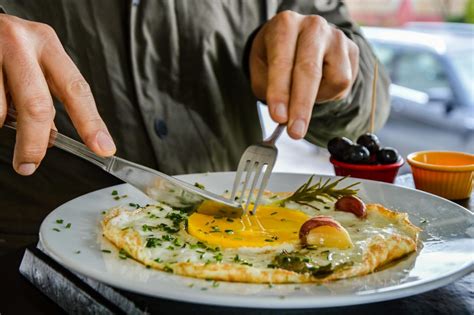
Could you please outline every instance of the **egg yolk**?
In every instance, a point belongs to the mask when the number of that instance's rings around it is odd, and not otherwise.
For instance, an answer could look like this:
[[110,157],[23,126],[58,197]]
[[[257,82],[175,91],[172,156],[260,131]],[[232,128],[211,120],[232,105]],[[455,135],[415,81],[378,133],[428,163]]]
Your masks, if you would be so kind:
[[279,207],[262,205],[258,207],[255,215],[248,213],[239,218],[231,218],[216,216],[212,216],[195,212],[188,219],[188,232],[192,235],[200,240],[213,245],[226,248],[245,247],[257,247],[272,246],[287,243],[299,243],[299,237],[298,233],[302,224],[310,218],[301,211]]

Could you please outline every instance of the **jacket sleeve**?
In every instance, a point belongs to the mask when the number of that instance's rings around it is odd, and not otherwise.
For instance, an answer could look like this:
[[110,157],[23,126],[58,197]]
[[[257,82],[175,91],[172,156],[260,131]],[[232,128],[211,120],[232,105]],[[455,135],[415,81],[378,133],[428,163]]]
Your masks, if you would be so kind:
[[[345,136],[351,139],[355,139],[361,134],[367,132],[369,128],[371,107],[372,85],[374,66],[377,60],[369,44],[363,35],[360,29],[350,18],[346,5],[341,1],[336,0],[328,1],[318,1],[284,0],[277,6],[277,12],[291,10],[303,14],[317,14],[323,17],[330,23],[341,30],[352,40],[357,44],[360,52],[359,57],[359,71],[350,93],[344,100],[315,104],[309,128],[306,139],[315,144],[325,147],[328,141],[335,136]],[[375,125],[376,129],[380,129],[388,118],[390,107],[389,89],[390,81],[382,66],[378,66],[378,71]]]

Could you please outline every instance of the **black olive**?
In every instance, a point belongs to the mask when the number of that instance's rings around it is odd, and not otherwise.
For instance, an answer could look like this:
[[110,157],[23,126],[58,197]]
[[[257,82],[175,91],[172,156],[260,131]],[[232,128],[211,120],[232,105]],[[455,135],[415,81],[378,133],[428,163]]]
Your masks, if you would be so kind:
[[361,145],[357,144],[354,144],[348,148],[345,152],[343,156],[343,161],[346,162],[358,164],[368,164],[370,161],[370,153],[367,148]]
[[357,140],[357,144],[359,144],[367,148],[371,154],[374,154],[379,150],[380,146],[380,142],[378,138],[375,134],[369,133],[368,133],[361,135]]
[[386,148],[381,148],[377,153],[377,161],[382,164],[389,164],[397,162],[400,158],[400,156],[397,150],[393,148],[389,147],[384,147]]
[[329,141],[327,146],[328,150],[332,156],[338,160],[342,160],[343,158],[344,152],[353,144],[351,140],[347,138],[343,137],[335,137]]

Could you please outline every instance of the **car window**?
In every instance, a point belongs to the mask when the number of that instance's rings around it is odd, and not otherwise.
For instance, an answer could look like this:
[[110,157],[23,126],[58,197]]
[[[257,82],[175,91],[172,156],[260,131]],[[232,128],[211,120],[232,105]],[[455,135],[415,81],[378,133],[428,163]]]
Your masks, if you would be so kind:
[[429,92],[432,88],[449,88],[449,83],[444,69],[438,59],[435,58],[432,54],[425,52],[410,51],[408,52],[401,53],[397,62],[397,66],[393,73],[393,81],[397,84],[409,88],[425,92]]
[[395,53],[395,51],[393,47],[377,44],[374,43],[373,46],[374,51],[376,55],[380,61],[388,71],[390,74],[392,71],[392,64],[394,59]]

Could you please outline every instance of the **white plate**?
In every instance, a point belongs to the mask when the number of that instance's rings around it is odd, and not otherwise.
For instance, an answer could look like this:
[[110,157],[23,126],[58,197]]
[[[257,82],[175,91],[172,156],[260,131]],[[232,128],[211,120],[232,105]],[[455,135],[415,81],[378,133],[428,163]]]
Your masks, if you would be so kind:
[[[378,202],[390,208],[410,213],[410,221],[424,229],[418,253],[411,255],[394,265],[367,276],[343,280],[324,285],[305,284],[301,285],[267,285],[220,282],[218,287],[214,287],[212,282],[179,276],[148,269],[131,259],[121,260],[113,246],[102,238],[99,224],[103,210],[122,204],[137,203],[142,205],[153,202],[131,186],[124,184],[96,191],[67,202],[48,215],[41,225],[40,239],[45,250],[60,263],[77,272],[116,287],[152,296],[197,303],[229,306],[267,308],[316,308],[359,304],[394,299],[424,292],[447,284],[474,270],[474,219],[472,213],[454,203],[427,193],[372,181],[362,181],[360,195],[367,202]],[[208,173],[182,176],[178,177],[191,183],[198,182],[204,184],[206,188],[217,193],[222,193],[231,186],[235,173]],[[268,189],[275,191],[292,191],[307,180],[309,175],[276,173],[272,175]],[[113,190],[129,196],[115,201],[111,194]],[[113,253],[104,253],[100,249],[110,249]],[[66,228],[67,223],[71,223],[71,228]],[[63,219],[63,224],[55,222]]]

